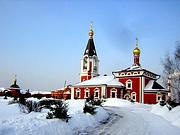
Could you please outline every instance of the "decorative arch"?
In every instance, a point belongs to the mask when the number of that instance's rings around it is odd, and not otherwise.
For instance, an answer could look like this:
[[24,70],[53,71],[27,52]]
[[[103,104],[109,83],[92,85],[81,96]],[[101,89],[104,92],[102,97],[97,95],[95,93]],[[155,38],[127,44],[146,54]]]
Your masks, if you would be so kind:
[[130,100],[130,95],[131,94],[127,93],[124,95],[124,99],[129,100]]

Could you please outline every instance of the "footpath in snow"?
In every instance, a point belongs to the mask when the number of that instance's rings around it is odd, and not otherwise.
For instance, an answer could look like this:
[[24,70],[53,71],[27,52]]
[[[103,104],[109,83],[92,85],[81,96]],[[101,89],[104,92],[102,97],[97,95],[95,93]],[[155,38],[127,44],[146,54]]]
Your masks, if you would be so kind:
[[[109,113],[113,113],[115,114],[113,119],[109,122],[97,128],[91,133],[95,134],[116,135],[180,135],[180,127],[180,123],[176,122],[176,126],[175,126],[168,120],[163,118],[162,116],[165,116],[160,111],[166,108],[158,105],[146,105],[135,103],[131,103],[127,101],[114,99],[109,99],[108,101],[104,103],[104,107],[108,110]],[[167,111],[169,112],[163,111],[170,115],[172,119],[174,117],[176,117],[177,118],[180,113],[179,109],[175,108],[178,109],[172,113],[172,112]],[[174,112],[177,115],[172,116]],[[159,112],[159,115],[156,115],[157,112]]]

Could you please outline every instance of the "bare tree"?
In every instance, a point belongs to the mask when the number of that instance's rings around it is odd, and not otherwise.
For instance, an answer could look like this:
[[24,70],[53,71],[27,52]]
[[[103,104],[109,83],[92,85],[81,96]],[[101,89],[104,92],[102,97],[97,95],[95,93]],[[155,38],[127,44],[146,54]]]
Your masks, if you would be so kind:
[[[175,53],[174,51],[172,58],[170,55],[166,55],[162,63],[163,65],[164,70],[163,75],[163,81],[166,87],[168,88],[168,78],[170,78],[171,76],[171,85],[170,83],[172,90],[172,94],[171,92],[172,96],[173,100],[174,100],[179,103],[180,103],[180,76],[175,74],[180,73],[180,43],[178,40],[176,43]],[[173,79],[172,76],[173,74]]]

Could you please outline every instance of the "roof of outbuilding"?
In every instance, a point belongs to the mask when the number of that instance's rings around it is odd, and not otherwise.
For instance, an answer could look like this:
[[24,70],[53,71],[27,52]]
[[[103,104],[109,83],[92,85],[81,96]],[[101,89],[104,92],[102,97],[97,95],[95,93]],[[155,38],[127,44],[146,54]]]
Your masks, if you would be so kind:
[[150,80],[144,89],[144,91],[168,91],[163,87],[157,82],[153,80]]

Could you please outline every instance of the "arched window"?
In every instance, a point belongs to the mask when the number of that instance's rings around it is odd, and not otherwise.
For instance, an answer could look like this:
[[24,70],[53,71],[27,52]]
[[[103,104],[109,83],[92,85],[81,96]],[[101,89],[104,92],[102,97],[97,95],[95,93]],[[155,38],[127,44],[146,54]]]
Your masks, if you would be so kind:
[[76,91],[76,98],[80,98],[80,93],[81,95],[79,87]]
[[132,89],[132,81],[131,80],[127,80],[126,83],[126,89]]
[[89,98],[90,96],[90,90],[87,88],[86,87],[84,94],[84,98]]
[[117,89],[113,88],[111,89],[110,90],[110,98],[117,98]]
[[94,98],[99,98],[100,92],[101,91],[97,88],[95,88],[94,93]]
[[136,101],[136,92],[132,92],[131,95],[131,101],[132,99],[135,103]]
[[96,56],[94,56],[94,64],[93,67],[94,65],[93,69],[95,73],[96,72],[98,67],[98,60]]
[[88,56],[84,57],[83,62],[83,70],[87,70],[87,61],[88,57],[86,57]]

